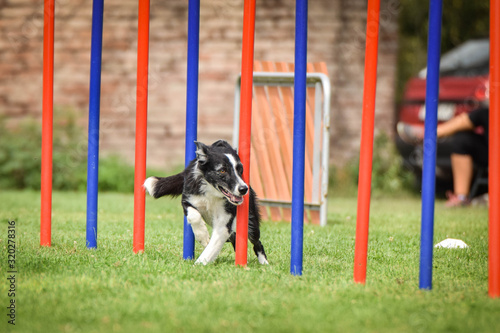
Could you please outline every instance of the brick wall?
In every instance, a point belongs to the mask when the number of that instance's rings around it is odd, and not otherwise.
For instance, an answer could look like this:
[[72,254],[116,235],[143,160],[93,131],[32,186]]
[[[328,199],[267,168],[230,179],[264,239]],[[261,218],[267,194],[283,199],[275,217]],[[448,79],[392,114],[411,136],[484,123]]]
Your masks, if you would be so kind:
[[[326,61],[332,84],[332,112],[331,155],[333,163],[341,164],[358,154],[363,82],[366,0],[316,0],[309,3],[308,61]],[[162,167],[183,164],[186,87],[187,21],[187,0],[151,1],[148,148],[148,165]],[[199,140],[210,142],[222,138],[230,140],[232,134],[234,85],[241,63],[242,0],[202,0],[200,32]],[[105,0],[102,69],[101,117],[101,150],[104,154],[117,153],[132,161],[134,155],[137,37],[137,0]],[[9,123],[13,124],[26,117],[41,119],[42,85],[43,1],[25,0],[0,0],[0,113],[6,115]],[[72,110],[78,114],[82,128],[87,129],[89,69],[90,71],[91,1],[81,0],[56,0],[55,43],[54,104],[58,110]],[[294,2],[283,0],[257,0],[255,58],[261,60],[294,62]],[[382,0],[382,6],[376,113],[376,131],[392,132],[394,93],[397,46],[397,14],[400,3],[396,0]],[[77,149],[87,149],[85,142]]]

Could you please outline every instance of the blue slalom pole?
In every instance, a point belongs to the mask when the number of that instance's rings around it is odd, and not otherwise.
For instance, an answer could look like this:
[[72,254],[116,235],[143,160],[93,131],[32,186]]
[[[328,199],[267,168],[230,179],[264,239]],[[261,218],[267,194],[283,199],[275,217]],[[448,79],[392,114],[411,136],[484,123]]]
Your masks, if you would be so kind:
[[424,153],[423,164],[422,187],[421,241],[420,260],[420,279],[419,285],[420,289],[432,289],[433,236],[434,228],[435,175],[436,157],[437,123],[437,115],[439,92],[440,43],[441,37],[442,5],[442,0],[430,0],[428,40],[427,77],[426,81],[425,122]]
[[[195,142],[197,138],[198,104],[198,87],[199,65],[199,33],[200,11],[200,0],[189,0],[188,11],[188,39],[187,62],[187,90],[186,113],[185,159],[185,167],[196,157],[195,153],[196,149]],[[194,234],[185,216],[184,218],[183,258],[183,259],[188,260],[194,259],[194,246],[195,242]]]
[[88,139],[88,158],[87,181],[87,216],[86,239],[86,244],[88,248],[97,248],[97,219],[98,197],[98,174],[99,152],[99,131],[100,109],[101,71],[102,45],[103,19],[103,0],[93,0],[92,26],[91,45],[90,86],[89,99],[89,116]]
[[293,148],[293,168],[292,191],[291,232],[291,262],[290,271],[292,275],[302,275],[303,251],[303,234],[304,212],[304,183],[305,161],[305,134],[306,90],[307,54],[307,32],[308,0],[296,0],[296,7],[295,51],[294,96],[294,113]]

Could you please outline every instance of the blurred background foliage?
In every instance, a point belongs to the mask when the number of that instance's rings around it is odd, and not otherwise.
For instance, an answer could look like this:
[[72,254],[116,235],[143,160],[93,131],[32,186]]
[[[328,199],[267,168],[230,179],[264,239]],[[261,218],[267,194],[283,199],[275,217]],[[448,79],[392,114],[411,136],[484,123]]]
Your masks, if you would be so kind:
[[[5,126],[5,119],[0,119],[0,189],[31,189],[40,190],[41,154],[41,127],[39,121],[32,119],[27,119],[15,126]],[[87,184],[87,137],[76,122],[76,113],[70,110],[64,110],[56,108],[54,112],[53,159],[53,190],[60,190],[85,191]],[[103,191],[133,192],[134,184],[134,167],[126,162],[122,158],[115,156],[101,156],[99,167],[99,189]]]
[[[397,98],[396,105],[401,101],[405,84],[410,77],[417,75],[420,70],[426,68],[429,2],[420,0],[400,0],[399,25],[399,42],[397,81],[396,94]],[[469,39],[489,37],[489,0],[443,0],[443,10],[441,38],[441,54],[446,52]]]

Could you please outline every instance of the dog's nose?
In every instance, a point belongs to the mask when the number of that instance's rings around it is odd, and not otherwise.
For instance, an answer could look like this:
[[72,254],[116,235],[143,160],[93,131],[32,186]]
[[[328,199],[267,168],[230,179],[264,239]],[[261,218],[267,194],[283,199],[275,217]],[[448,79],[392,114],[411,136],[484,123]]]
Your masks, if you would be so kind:
[[240,185],[238,188],[238,190],[240,194],[241,195],[245,195],[248,191],[248,186],[244,185]]

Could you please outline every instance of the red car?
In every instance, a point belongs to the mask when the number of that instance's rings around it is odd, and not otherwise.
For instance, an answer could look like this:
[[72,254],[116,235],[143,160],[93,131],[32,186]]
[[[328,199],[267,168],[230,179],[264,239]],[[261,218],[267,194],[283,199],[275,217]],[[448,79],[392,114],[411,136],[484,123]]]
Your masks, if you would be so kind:
[[[464,112],[468,112],[481,106],[488,105],[489,91],[489,39],[477,39],[468,41],[443,55],[440,62],[439,101],[438,108],[438,122],[444,122]],[[408,140],[402,132],[407,127],[424,127],[425,111],[426,69],[420,72],[418,76],[409,80],[406,86],[403,101],[398,113],[396,143],[397,148],[403,158],[406,166],[415,172],[417,177],[421,177],[423,149],[421,142]],[[437,144],[436,175],[437,179],[445,181],[451,180],[450,143],[449,138],[440,138]]]

